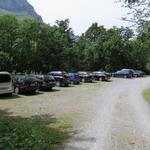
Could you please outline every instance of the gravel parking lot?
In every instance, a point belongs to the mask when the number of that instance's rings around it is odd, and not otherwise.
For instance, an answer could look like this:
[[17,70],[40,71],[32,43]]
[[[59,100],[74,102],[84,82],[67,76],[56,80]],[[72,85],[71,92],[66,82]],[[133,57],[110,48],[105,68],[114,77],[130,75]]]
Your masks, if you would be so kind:
[[80,119],[82,120],[88,118],[90,114],[87,115],[88,109],[89,111],[92,104],[93,106],[92,99],[92,98],[96,96],[100,91],[103,83],[101,82],[95,82],[93,83],[82,83],[79,85],[72,86],[68,87],[55,87],[52,91],[42,92],[37,93],[39,94],[31,95],[14,95],[11,97],[1,97],[0,104],[0,109],[3,110],[7,110],[15,115],[18,115],[24,117],[29,117],[37,115],[52,115],[52,116],[57,118],[62,117],[66,117],[72,119],[74,126],[78,125],[78,123]]
[[65,117],[72,120],[74,133],[72,137],[68,142],[69,143],[63,145],[60,149],[69,150],[150,150],[150,107],[147,103],[142,96],[142,91],[145,89],[150,87],[150,76],[145,78],[125,79],[113,79],[109,82],[103,82],[87,83],[76,86],[70,87],[55,88],[52,92],[41,92],[36,95],[21,96],[23,95],[15,95],[11,98],[1,98],[0,103],[0,109],[5,110],[6,108],[9,112],[13,112],[14,115],[20,115],[26,117],[37,115],[49,114],[54,116],[58,118],[61,117]]

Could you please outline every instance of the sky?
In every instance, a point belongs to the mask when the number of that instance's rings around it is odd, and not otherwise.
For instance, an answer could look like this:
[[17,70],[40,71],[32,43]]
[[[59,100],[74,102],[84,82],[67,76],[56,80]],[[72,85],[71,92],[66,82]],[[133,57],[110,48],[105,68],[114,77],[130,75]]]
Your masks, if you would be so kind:
[[126,14],[126,9],[122,8],[120,4],[113,2],[116,0],[28,0],[28,1],[34,8],[37,13],[42,17],[44,22],[51,24],[49,25],[54,25],[55,21],[58,20],[62,20],[66,19],[66,18],[70,20],[70,27],[73,28],[74,33],[80,35],[86,31],[92,24],[96,22],[100,25],[104,25],[105,28],[110,28],[114,26],[120,27],[123,26],[129,26],[129,23],[121,20],[121,17],[124,17]]

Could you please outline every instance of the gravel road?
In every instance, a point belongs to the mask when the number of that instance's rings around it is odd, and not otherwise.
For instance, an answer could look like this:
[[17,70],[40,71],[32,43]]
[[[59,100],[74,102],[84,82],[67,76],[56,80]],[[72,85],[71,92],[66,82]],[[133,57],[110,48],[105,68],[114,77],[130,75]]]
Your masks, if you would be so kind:
[[142,96],[142,91],[146,88],[150,87],[150,78],[142,78],[138,79],[116,79],[108,84],[103,85],[103,88],[99,94],[95,96],[92,101],[97,105],[92,105],[89,111],[93,114],[89,121],[85,122],[75,133],[72,139],[61,149],[70,150],[150,150],[150,107],[145,101]]
[[15,96],[9,99],[0,99],[0,109],[9,111],[14,115],[19,115],[24,117],[28,117],[36,115],[43,115],[48,114],[52,115],[57,118],[65,116],[72,119],[73,123],[73,131],[72,138],[64,145],[59,150],[150,150],[150,107],[148,103],[143,99],[142,95],[142,91],[146,88],[150,88],[150,77],[144,77],[146,78],[128,79],[114,79],[110,82],[99,82],[86,84],[82,84],[78,86],[67,88],[57,88],[52,92],[42,92],[37,95],[29,96]]

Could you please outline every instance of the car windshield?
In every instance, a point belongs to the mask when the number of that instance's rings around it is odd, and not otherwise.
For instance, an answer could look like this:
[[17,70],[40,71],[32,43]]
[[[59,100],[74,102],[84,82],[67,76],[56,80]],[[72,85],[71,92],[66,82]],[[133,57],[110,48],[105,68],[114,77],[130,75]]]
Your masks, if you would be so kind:
[[30,82],[37,81],[35,77],[31,76],[19,76],[15,78],[16,80],[21,81],[25,81]]

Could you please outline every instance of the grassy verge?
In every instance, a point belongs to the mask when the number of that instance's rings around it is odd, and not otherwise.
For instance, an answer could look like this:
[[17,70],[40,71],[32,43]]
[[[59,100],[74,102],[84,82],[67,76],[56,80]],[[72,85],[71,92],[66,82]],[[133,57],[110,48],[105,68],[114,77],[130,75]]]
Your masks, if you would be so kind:
[[150,103],[150,89],[146,89],[143,91],[143,95],[146,100]]
[[[61,122],[51,116],[35,116],[31,118],[25,118],[10,116],[9,112],[4,111],[0,111],[0,149],[7,149],[12,150],[16,149],[27,150],[31,149],[38,150],[42,150],[46,149],[50,150],[54,150],[58,149],[59,146],[69,138],[69,135],[68,128],[71,127],[71,124],[64,123],[63,120],[61,124]],[[51,127],[50,124],[54,124]],[[59,121],[59,125],[57,125],[58,123]]]

